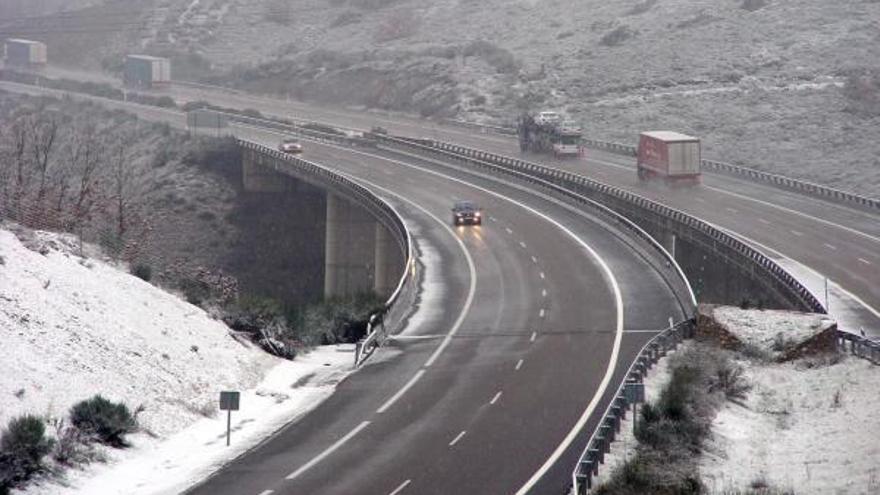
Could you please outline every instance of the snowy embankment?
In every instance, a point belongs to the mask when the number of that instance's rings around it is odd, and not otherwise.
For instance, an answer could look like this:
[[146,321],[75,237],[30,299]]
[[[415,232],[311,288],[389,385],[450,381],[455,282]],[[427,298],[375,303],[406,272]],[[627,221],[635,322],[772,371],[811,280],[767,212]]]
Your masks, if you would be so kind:
[[[741,400],[724,401],[712,422],[711,433],[698,460],[700,478],[710,494],[736,493],[769,487],[782,493],[809,494],[880,494],[880,392],[880,367],[854,356],[832,353],[809,356],[787,362],[776,362],[780,340],[776,336],[782,331],[785,342],[802,342],[820,334],[832,324],[824,315],[717,307],[712,315],[726,330],[751,347],[747,353],[731,352],[730,356],[744,371],[743,378],[750,388]],[[630,413],[598,474],[597,485],[608,480],[614,468],[634,455],[637,442],[632,433],[632,417]],[[669,356],[658,362],[645,379],[647,401],[654,402],[669,379]],[[673,355],[694,344],[684,343]]]
[[[321,402],[351,370],[353,346],[327,346],[291,361],[271,357],[244,340],[233,339],[228,328],[200,309],[94,257],[80,257],[74,237],[17,229],[17,235],[0,228],[0,322],[6,359],[0,360],[0,427],[13,417],[28,413],[44,416],[49,421],[64,418],[72,404],[97,394],[125,403],[132,409],[144,406],[138,417],[143,432],[130,436],[131,449],[106,451],[107,464],[93,463],[57,477],[35,480],[25,493],[78,493],[101,494],[177,493]],[[226,418],[216,410],[220,390],[242,390],[241,410],[233,414],[232,447],[225,447]]]

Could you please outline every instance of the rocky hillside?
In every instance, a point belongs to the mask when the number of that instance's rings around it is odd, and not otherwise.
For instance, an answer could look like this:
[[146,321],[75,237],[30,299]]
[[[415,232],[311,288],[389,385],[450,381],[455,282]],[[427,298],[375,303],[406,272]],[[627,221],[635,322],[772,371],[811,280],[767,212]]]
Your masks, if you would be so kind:
[[585,1],[361,0],[157,0],[127,42],[119,41],[108,54],[85,53],[76,63],[117,67],[120,53],[136,48],[174,57],[176,77],[232,84],[248,89],[311,100],[392,109],[502,123],[510,122],[522,108],[562,109],[581,122],[591,137],[633,142],[638,131],[650,128],[669,128],[704,136],[706,155],[874,194],[880,179],[880,165],[871,136],[880,121],[878,98],[877,76],[859,77],[880,69],[880,2],[870,0],[836,3],[813,0],[665,0]]

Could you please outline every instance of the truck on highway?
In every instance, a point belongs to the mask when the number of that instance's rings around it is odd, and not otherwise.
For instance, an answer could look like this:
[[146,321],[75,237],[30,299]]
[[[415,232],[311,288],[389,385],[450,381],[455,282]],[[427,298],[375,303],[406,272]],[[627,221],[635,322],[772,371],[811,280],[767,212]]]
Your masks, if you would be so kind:
[[701,170],[700,171],[701,151],[699,138],[671,131],[651,131],[641,133],[637,153],[637,164],[638,176],[640,180],[648,180],[654,178],[660,178],[669,183],[696,184],[700,182]]
[[570,123],[566,123],[561,115],[556,112],[544,111],[534,114],[523,114],[518,120],[517,131],[521,152],[552,152],[556,157],[575,156],[581,152],[581,140],[582,134],[579,128]]

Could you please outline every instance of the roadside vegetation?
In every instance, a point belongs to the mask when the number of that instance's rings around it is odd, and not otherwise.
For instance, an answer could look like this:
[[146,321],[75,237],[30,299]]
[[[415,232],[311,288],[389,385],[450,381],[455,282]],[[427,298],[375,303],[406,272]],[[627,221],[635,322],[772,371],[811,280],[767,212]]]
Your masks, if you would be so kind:
[[705,440],[711,431],[711,424],[717,410],[724,402],[741,400],[750,389],[743,377],[743,370],[732,358],[730,353],[708,344],[694,342],[670,357],[670,378],[662,390],[657,401],[642,405],[634,434],[639,443],[634,457],[615,468],[609,481],[596,489],[595,493],[603,495],[627,495],[646,494],[669,495],[698,494],[707,492],[698,473],[698,459]]
[[[142,280],[180,292],[187,301],[209,310],[274,354],[293,359],[298,349],[316,345],[357,341],[363,334],[367,316],[382,304],[369,294],[343,300],[318,301],[314,294],[314,273],[280,274],[286,279],[299,283],[282,291],[295,296],[284,300],[266,289],[274,284],[255,279],[252,266],[241,262],[241,253],[260,248],[265,257],[259,263],[267,264],[277,250],[316,250],[302,239],[290,239],[277,232],[262,232],[256,220],[278,225],[290,220],[290,209],[279,199],[243,194],[240,190],[240,151],[232,138],[201,138],[182,133],[166,125],[146,123],[125,112],[104,110],[100,105],[64,99],[15,96],[0,93],[0,218],[27,228],[71,233],[79,238],[81,255],[87,255],[87,244],[98,244],[113,260],[127,264],[129,271]],[[202,102],[184,104],[183,110],[206,107],[222,110]],[[260,118],[260,112],[243,110],[238,114]],[[271,269],[259,272],[266,276],[280,276]],[[325,132],[330,130],[315,123],[311,128]]]
[[54,473],[66,467],[76,466],[103,459],[103,454],[95,445],[100,444],[113,448],[123,448],[128,446],[125,436],[138,430],[137,414],[140,409],[132,413],[125,404],[117,403],[97,395],[72,406],[66,418],[52,418],[28,414],[12,418],[0,434],[0,494],[5,494],[14,488],[22,486],[34,476]]

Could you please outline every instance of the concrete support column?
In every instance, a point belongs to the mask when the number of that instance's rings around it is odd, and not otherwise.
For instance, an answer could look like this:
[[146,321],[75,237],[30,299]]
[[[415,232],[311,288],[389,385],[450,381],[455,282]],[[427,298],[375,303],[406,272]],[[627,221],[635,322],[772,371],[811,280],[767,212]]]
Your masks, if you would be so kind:
[[372,216],[359,206],[351,204],[343,198],[328,192],[326,209],[325,261],[324,297],[349,296],[374,290],[375,282],[377,223]]
[[403,262],[404,256],[400,251],[393,238],[384,225],[378,222],[376,223],[375,260],[375,267],[374,290],[380,296],[385,297],[390,296],[397,284],[403,267]]

